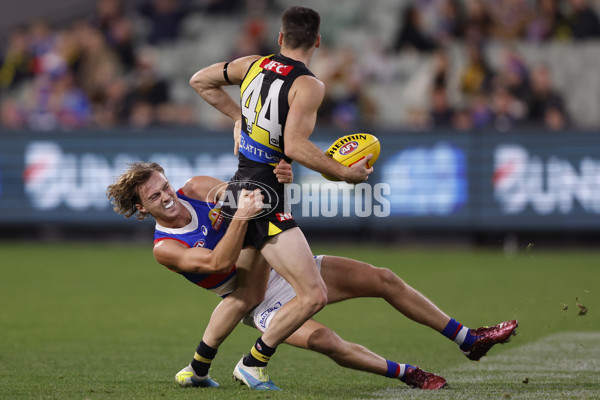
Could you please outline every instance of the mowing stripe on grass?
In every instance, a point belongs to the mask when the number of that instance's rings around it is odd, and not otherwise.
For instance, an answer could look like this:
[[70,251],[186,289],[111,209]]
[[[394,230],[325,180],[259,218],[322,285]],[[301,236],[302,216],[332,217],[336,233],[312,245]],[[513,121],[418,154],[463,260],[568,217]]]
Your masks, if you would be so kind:
[[553,399],[600,399],[600,332],[561,332],[523,346],[509,348],[499,344],[491,350],[491,355],[485,357],[479,362],[466,362],[449,369],[434,371],[445,377],[449,383],[449,389],[436,392],[413,391],[400,391],[396,388],[378,392],[373,398],[397,398],[401,393],[402,397],[449,399],[521,399],[542,400]]

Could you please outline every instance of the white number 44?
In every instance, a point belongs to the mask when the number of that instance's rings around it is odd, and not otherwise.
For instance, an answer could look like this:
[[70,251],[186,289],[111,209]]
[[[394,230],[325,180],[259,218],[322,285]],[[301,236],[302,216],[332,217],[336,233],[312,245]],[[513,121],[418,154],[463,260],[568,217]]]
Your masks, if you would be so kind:
[[[242,107],[242,114],[246,119],[246,125],[249,131],[252,132],[252,126],[255,125],[269,133],[269,144],[279,147],[282,134],[281,124],[279,122],[279,94],[284,81],[280,79],[276,79],[272,82],[266,99],[257,111],[257,107],[264,77],[264,74],[258,74],[250,83],[242,95],[241,103]],[[266,117],[268,112],[269,118]]]

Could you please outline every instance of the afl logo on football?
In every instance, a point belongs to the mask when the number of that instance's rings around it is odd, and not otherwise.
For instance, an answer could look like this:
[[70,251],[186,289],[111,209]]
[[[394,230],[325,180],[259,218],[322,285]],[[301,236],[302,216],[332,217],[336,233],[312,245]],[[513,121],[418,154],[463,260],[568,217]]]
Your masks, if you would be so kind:
[[203,239],[201,239],[197,241],[194,245],[194,247],[201,247],[201,248],[205,247],[205,240]]
[[351,153],[357,149],[358,147],[358,143],[355,141],[353,141],[346,144],[340,148],[339,153],[342,155],[346,155]]

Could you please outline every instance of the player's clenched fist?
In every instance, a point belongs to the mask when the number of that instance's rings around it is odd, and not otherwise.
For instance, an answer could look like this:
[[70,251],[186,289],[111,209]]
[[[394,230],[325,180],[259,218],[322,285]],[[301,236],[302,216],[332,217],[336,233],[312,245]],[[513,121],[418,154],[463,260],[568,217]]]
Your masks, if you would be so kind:
[[273,172],[274,172],[277,178],[279,183],[293,183],[293,173],[291,165],[283,159],[281,159],[275,168]]
[[261,193],[260,189],[256,189],[253,191],[242,189],[240,196],[238,200],[238,208],[233,218],[242,219],[249,219],[257,215],[262,211],[264,206],[263,201],[264,196]]

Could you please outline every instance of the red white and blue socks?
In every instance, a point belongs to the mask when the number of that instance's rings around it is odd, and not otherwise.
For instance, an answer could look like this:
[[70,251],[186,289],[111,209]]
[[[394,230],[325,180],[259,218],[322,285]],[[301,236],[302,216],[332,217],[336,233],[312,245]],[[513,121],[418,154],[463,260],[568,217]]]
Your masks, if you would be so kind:
[[[459,346],[462,351],[466,352],[470,350],[477,337],[471,334],[470,329],[453,319],[452,318],[441,333],[446,337],[453,341]],[[400,379],[401,381],[405,381],[405,374],[408,368],[416,369],[415,367],[409,364],[400,364],[394,361],[386,360],[387,362],[388,368],[385,376],[391,378]]]
[[388,367],[387,371],[385,375],[386,377],[391,378],[399,379],[404,382],[405,380],[405,375],[407,368],[411,368],[415,369],[415,367],[411,365],[407,364],[400,364],[394,361],[386,360]]
[[470,350],[473,344],[477,338],[475,335],[471,335],[470,329],[453,319],[451,319],[447,325],[441,333],[443,335],[449,339],[455,342],[459,346],[462,351],[466,352]]

